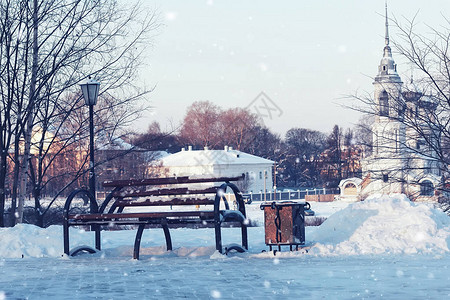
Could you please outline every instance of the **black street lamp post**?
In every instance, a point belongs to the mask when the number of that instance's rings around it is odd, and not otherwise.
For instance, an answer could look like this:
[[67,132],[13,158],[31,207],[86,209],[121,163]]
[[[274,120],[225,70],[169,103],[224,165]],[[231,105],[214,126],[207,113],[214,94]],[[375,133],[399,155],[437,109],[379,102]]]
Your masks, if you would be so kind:
[[99,82],[93,79],[89,79],[84,83],[80,84],[83,95],[85,102],[89,107],[89,118],[90,140],[90,158],[89,169],[90,167],[89,176],[89,189],[94,200],[96,200],[96,186],[95,182],[96,180],[95,173],[94,144],[94,134],[93,111],[93,107],[97,101],[100,84]]

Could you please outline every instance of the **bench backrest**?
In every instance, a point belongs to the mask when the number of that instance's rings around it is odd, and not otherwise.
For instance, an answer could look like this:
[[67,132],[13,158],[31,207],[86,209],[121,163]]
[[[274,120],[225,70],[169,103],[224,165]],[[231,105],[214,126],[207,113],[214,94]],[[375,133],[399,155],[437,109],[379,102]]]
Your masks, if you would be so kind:
[[209,177],[205,178],[199,177],[191,177],[187,176],[177,177],[157,178],[143,179],[117,180],[103,182],[103,187],[115,187],[138,186],[152,186],[176,184],[191,183],[205,183],[224,182],[228,182],[242,180],[244,179],[244,173],[240,176],[234,177]]
[[[107,206],[113,201],[108,211],[109,214],[115,211],[122,212],[125,207],[152,206],[195,205],[214,205],[216,200],[206,197],[206,195],[217,195],[220,187],[213,184],[216,183],[228,183],[244,179],[244,175],[235,177],[202,177],[194,178],[186,176],[182,177],[157,178],[134,180],[126,180],[104,181],[103,187],[112,187],[113,189],[101,205],[99,211],[101,213],[105,212]],[[221,197],[224,201],[226,209],[230,208],[223,194]],[[210,183],[209,187],[204,188],[205,183]],[[142,199],[142,197],[154,197],[152,198]],[[203,185],[199,188],[198,183]],[[233,189],[234,194],[236,189]]]

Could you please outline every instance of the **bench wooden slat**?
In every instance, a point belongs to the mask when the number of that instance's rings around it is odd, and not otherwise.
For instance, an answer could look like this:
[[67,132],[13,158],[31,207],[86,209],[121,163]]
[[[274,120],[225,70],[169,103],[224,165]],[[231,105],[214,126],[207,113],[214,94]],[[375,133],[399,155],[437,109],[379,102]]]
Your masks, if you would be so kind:
[[116,187],[137,186],[160,185],[174,184],[191,183],[196,183],[219,182],[236,181],[244,179],[244,174],[240,175],[242,176],[230,177],[203,178],[191,178],[188,176],[177,177],[159,178],[142,179],[120,180],[116,180],[102,182],[104,187]]
[[128,200],[117,200],[115,203],[116,206],[121,207],[144,206],[167,206],[172,205],[176,206],[185,205],[213,205],[215,200],[206,198],[171,198],[166,200],[159,200],[145,199],[144,201]]
[[[87,226],[96,225],[112,227],[112,226],[135,225],[153,225],[153,228],[157,228],[161,227],[161,223],[158,219],[154,218],[150,218],[148,219],[125,219],[103,220],[70,220],[70,226]],[[196,227],[193,228],[207,227],[211,228],[214,226],[214,222],[213,218],[202,219],[200,218],[184,218],[182,219],[167,219],[167,225],[171,228],[181,228],[192,225]],[[222,226],[236,226],[238,222],[227,222],[226,224],[222,224]]]
[[161,196],[180,195],[185,195],[208,194],[216,194],[218,187],[210,187],[212,188],[194,190],[190,190],[187,188],[165,189],[152,190],[148,191],[133,191],[129,192],[125,191],[118,191],[113,193],[113,196],[118,198],[133,197]]
[[129,213],[121,213],[99,214],[83,214],[69,215],[69,220],[99,220],[106,221],[116,219],[138,219],[155,218],[178,217],[214,217],[214,211],[174,211],[172,212],[151,212]]

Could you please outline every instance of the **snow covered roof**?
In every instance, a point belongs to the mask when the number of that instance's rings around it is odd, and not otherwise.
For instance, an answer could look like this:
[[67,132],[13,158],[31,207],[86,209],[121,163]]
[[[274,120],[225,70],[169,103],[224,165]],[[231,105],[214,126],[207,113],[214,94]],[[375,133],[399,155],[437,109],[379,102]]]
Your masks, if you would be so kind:
[[155,165],[159,164],[162,159],[163,158],[171,154],[165,151],[145,151],[146,159],[148,161]]
[[126,142],[121,138],[116,137],[108,141],[104,142],[104,140],[97,142],[97,149],[100,150],[130,150],[134,148],[134,146]]
[[211,150],[207,149],[201,150],[192,150],[190,146],[186,152],[183,147],[182,151],[172,154],[162,158],[163,165],[167,167],[182,166],[216,165],[272,165],[274,161],[266,159],[233,149],[231,147],[227,147],[223,150]]

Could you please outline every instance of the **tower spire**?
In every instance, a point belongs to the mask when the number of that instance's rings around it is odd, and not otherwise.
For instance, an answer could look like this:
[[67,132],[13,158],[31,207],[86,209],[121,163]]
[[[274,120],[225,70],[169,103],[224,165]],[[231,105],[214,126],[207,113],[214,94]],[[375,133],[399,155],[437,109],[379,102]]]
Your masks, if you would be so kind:
[[387,0],[385,3],[385,45],[388,46],[389,44],[389,39],[388,22],[388,15],[387,4]]
[[395,81],[401,82],[400,78],[397,73],[396,65],[393,59],[392,54],[391,48],[389,44],[390,43],[389,36],[388,12],[387,4],[387,0],[385,2],[385,45],[383,51],[383,57],[380,63],[379,68],[378,76],[389,76],[390,80],[394,80],[393,78],[394,74],[396,76]]

